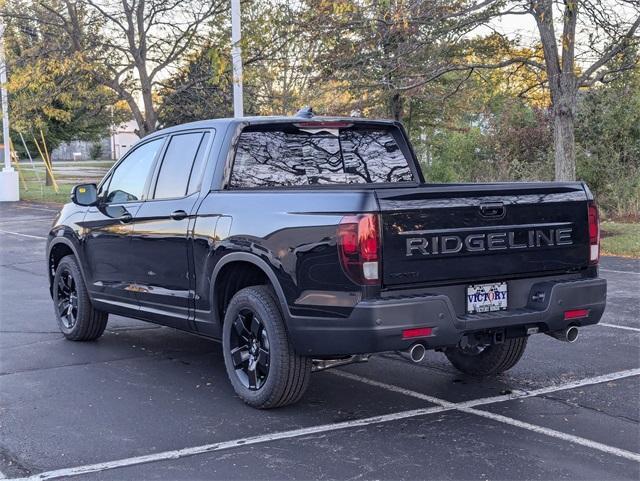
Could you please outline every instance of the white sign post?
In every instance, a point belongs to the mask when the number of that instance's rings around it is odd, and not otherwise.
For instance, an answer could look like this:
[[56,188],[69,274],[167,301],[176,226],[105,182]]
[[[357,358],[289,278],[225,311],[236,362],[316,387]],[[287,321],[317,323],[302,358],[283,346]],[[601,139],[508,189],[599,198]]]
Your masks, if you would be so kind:
[[234,117],[243,117],[243,87],[241,49],[240,43],[241,39],[240,0],[231,0],[232,32],[232,50],[231,48],[233,71],[233,93]]
[[8,100],[6,87],[7,81],[7,69],[5,60],[4,43],[4,22],[0,18],[0,83],[1,93],[3,137],[4,151],[4,167],[0,174],[0,201],[19,201],[19,181],[18,172],[14,170],[11,164],[11,153],[10,148],[9,125]]

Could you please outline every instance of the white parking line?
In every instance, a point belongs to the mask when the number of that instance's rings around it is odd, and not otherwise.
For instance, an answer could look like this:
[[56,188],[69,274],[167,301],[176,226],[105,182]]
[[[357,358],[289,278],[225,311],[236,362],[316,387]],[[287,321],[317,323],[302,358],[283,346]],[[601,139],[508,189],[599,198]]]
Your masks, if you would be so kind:
[[629,274],[640,275],[640,272],[634,271],[623,271],[610,269],[600,268],[599,270],[602,272],[606,272],[624,274]]
[[380,382],[342,371],[332,371],[333,374],[406,395],[438,404],[444,408],[451,409],[487,418],[534,432],[552,437],[634,461],[640,462],[640,454],[611,446],[570,434],[525,422],[490,412],[476,409],[472,407],[537,396],[550,393],[587,386],[640,375],[640,369],[633,369],[599,376],[528,391],[520,391],[505,395],[479,399],[458,403],[454,403],[397,386]]
[[636,368],[617,372],[578,380],[536,389],[529,391],[513,392],[512,394],[490,398],[486,398],[478,400],[473,400],[458,404],[458,406],[465,407],[472,407],[484,404],[489,404],[515,399],[540,396],[560,391],[575,389],[582,387],[604,383],[640,375],[640,368]]
[[458,410],[486,417],[492,416],[494,420],[518,426],[554,437],[564,436],[562,439],[640,462],[640,455],[601,444],[593,441],[511,419],[507,422],[499,415],[473,409],[471,406],[475,406],[510,400],[518,397],[527,397],[589,385],[640,375],[640,369],[633,369],[557,385],[528,392],[520,391],[511,394],[469,401],[461,403],[454,403],[396,386],[383,383],[342,371],[332,371],[336,375],[355,380],[430,402],[434,402],[440,405],[426,408],[411,410],[338,423],[328,424],[280,432],[187,448],[163,452],[82,466],[43,472],[21,480],[35,481],[69,477],[158,461],[174,459],[244,446],[331,432],[345,429],[383,423],[437,413]]
[[18,219],[6,220],[4,220],[0,221],[0,225],[19,223],[37,222],[42,221],[48,221],[50,222],[54,219],[51,217],[32,217],[28,218],[22,217]]
[[554,385],[529,391],[514,390],[509,394],[494,396],[455,403],[397,386],[377,381],[344,371],[339,370],[327,371],[332,374],[341,377],[347,378],[373,386],[378,387],[402,394],[410,396],[443,406],[454,406],[457,408],[467,408],[519,399],[544,395],[559,391],[575,389],[581,387],[598,384],[640,375],[640,368],[636,368],[617,372]]
[[54,212],[54,213],[59,211],[59,209],[52,208],[38,207],[22,205],[16,206],[17,209],[27,209],[44,211],[49,212]]
[[633,461],[640,463],[640,454],[607,445],[591,440],[552,429],[536,425],[490,412],[469,408],[460,408],[459,411],[483,417],[499,422],[531,431],[536,433],[541,434],[597,450]]
[[243,446],[258,444],[267,442],[300,437],[373,424],[382,423],[452,410],[453,409],[440,406],[436,406],[428,408],[418,409],[338,423],[321,425],[251,437],[187,448],[122,459],[114,461],[44,472],[25,478],[16,478],[16,480],[25,481],[47,480],[74,476],[158,461],[181,458],[206,453],[225,450]]
[[640,328],[638,328],[627,326],[615,324],[606,323],[600,322],[598,325],[607,327],[616,328],[620,329],[633,331],[638,332],[640,332]]
[[8,231],[2,230],[0,230],[0,233],[5,234],[18,236],[36,239],[46,239],[46,237],[42,236],[37,236],[26,234]]

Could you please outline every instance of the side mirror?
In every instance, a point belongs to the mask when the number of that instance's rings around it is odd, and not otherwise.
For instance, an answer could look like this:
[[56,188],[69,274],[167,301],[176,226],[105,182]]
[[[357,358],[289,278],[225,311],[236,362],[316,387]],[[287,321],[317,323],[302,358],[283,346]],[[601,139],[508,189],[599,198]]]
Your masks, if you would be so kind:
[[81,184],[74,186],[71,192],[71,201],[76,204],[82,206],[91,206],[96,204],[98,199],[97,196],[97,188],[96,184]]

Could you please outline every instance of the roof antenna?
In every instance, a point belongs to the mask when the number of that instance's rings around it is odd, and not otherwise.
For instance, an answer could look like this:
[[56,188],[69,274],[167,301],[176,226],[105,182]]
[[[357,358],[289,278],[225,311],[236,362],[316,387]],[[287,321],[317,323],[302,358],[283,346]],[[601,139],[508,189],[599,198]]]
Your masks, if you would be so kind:
[[296,113],[296,117],[309,118],[311,118],[315,115],[311,106],[306,106],[302,108]]

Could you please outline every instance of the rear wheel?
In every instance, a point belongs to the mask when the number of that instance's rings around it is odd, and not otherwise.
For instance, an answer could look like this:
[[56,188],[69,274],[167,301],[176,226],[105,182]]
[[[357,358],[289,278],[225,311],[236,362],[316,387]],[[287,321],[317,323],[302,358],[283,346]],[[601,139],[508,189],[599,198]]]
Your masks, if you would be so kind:
[[74,256],[69,255],[62,258],[57,266],[53,282],[52,290],[55,313],[59,328],[67,339],[75,341],[91,341],[100,337],[103,333],[107,324],[108,313],[95,309],[92,305],[77,262]]
[[506,371],[513,367],[521,358],[525,350],[528,338],[524,337],[506,339],[502,344],[494,344],[482,347],[462,348],[461,347],[447,348],[444,353],[453,366],[463,373],[475,376],[485,376],[498,374]]
[[246,403],[257,408],[271,408],[283,406],[297,402],[304,393],[308,385],[311,371],[311,359],[296,354],[289,340],[280,311],[271,289],[266,286],[253,286],[241,290],[232,298],[226,312],[223,328],[223,350],[226,369],[230,380],[238,396]]

